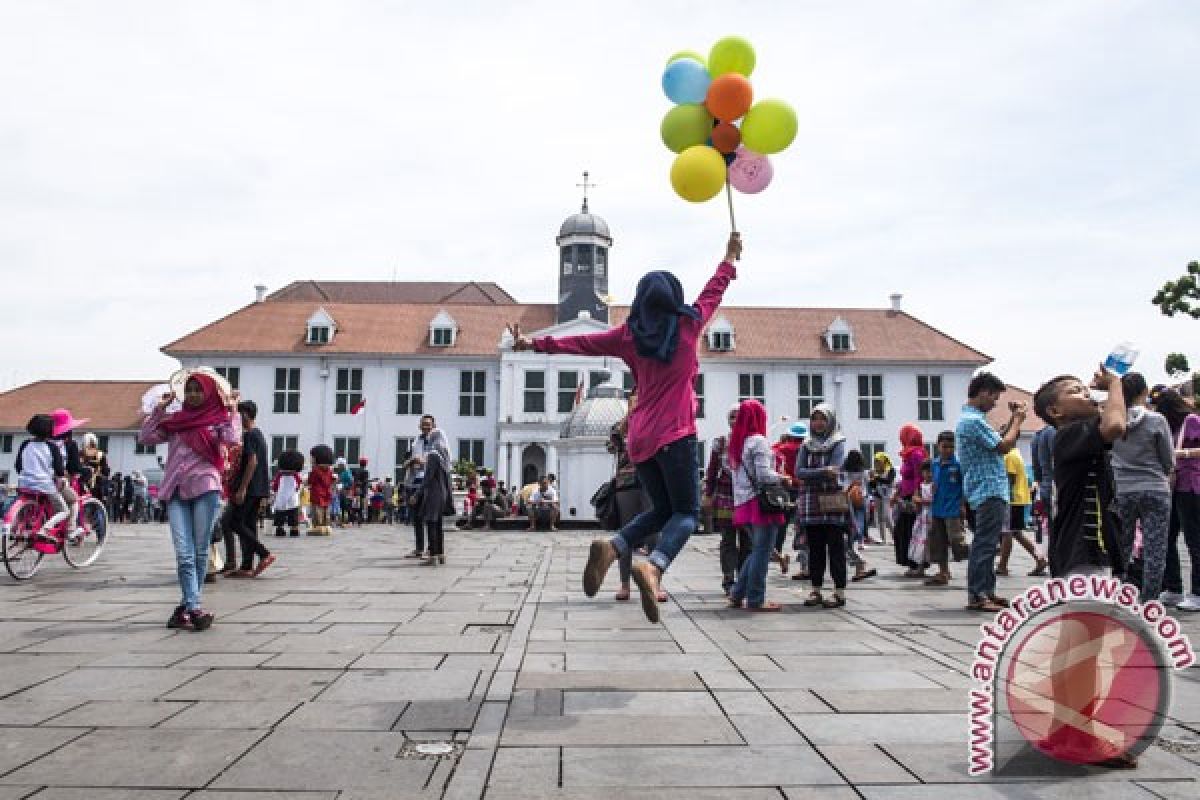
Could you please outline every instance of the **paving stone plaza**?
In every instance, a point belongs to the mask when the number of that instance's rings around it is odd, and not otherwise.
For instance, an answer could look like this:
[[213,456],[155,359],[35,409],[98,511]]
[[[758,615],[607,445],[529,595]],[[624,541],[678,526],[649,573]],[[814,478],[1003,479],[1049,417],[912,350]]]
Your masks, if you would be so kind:
[[[431,569],[400,557],[412,544],[407,529],[373,525],[325,539],[269,540],[280,561],[260,578],[206,586],[205,605],[217,614],[216,626],[204,633],[173,632],[163,627],[178,594],[169,535],[163,526],[118,527],[96,567],[76,572],[54,557],[32,581],[0,585],[0,799],[376,800],[413,798],[606,800],[625,797],[701,800],[806,800],[810,798],[1200,798],[1200,668],[1176,674],[1171,719],[1134,772],[1036,766],[980,778],[967,775],[966,715],[969,663],[982,619],[963,610],[965,564],[958,564],[952,589],[934,589],[888,574],[851,588],[845,610],[803,609],[794,582],[773,574],[769,596],[786,604],[783,614],[754,614],[724,610],[714,536],[695,536],[665,582],[670,594],[661,625],[648,624],[636,603],[615,604],[616,570],[597,599],[587,599],[579,586],[590,534],[450,533],[447,565]],[[1200,644],[1200,616],[1179,613],[1185,630]],[[1033,579],[1001,578],[1001,590],[1010,594]],[[890,548],[874,548],[874,561],[885,565]],[[1017,559],[1012,573],[1023,575],[1029,564]]]

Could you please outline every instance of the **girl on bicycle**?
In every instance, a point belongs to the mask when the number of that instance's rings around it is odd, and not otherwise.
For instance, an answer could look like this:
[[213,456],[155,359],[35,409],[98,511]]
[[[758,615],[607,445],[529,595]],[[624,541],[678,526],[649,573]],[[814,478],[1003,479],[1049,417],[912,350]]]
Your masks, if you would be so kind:
[[66,474],[64,484],[61,489],[62,497],[67,505],[67,533],[74,540],[82,535],[83,531],[78,527],[79,505],[79,498],[76,487],[80,485],[84,469],[78,444],[73,437],[73,431],[89,421],[88,419],[75,419],[70,411],[64,408],[54,409],[50,414],[53,426],[52,431],[52,443],[57,446],[62,455]]
[[168,456],[159,495],[165,502],[177,563],[177,572],[183,599],[167,621],[167,627],[201,632],[211,626],[214,616],[199,605],[207,564],[207,555],[220,499],[224,459],[223,447],[241,443],[241,420],[237,411],[237,392],[225,397],[212,376],[195,371],[186,380],[182,409],[168,415],[166,409],[175,398],[174,392],[165,392],[154,411],[143,420],[139,439],[144,445],[168,444]]
[[54,424],[52,416],[44,414],[36,414],[27,423],[26,430],[32,438],[22,443],[16,456],[15,468],[18,473],[18,489],[35,492],[45,496],[55,511],[44,525],[40,534],[47,535],[68,515],[68,505],[60,490],[65,486],[65,466],[61,451],[51,440]]

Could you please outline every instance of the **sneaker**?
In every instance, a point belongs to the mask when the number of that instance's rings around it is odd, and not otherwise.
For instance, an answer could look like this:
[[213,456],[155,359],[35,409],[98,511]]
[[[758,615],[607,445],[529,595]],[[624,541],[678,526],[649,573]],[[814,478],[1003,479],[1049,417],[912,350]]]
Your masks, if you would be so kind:
[[175,609],[172,615],[166,624],[167,628],[189,630],[193,629],[193,624],[190,616],[183,605],[179,605]]
[[1179,610],[1194,612],[1200,611],[1200,595],[1192,594],[1189,593],[1182,601],[1177,604],[1176,608]]
[[1183,594],[1169,591],[1163,591],[1158,598],[1161,603],[1165,606],[1171,607],[1176,606],[1185,599]]
[[187,613],[191,621],[191,630],[196,631],[203,631],[211,627],[214,620],[214,615],[202,609],[196,608]]

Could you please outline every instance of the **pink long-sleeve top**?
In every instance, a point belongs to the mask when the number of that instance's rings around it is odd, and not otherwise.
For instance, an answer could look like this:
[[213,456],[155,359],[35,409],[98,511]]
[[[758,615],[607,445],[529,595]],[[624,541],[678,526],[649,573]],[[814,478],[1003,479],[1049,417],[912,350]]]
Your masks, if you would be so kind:
[[[179,434],[168,434],[161,427],[166,415],[162,409],[156,409],[143,420],[139,438],[144,445],[155,445],[166,442],[169,447],[163,482],[159,490],[159,497],[167,501],[173,498],[177,489],[180,499],[190,500],[210,491],[220,491],[222,478],[221,471],[209,461],[188,447]],[[231,414],[229,421],[212,427],[219,441],[227,445],[240,444],[242,433],[241,419],[237,414]]]
[[628,453],[634,464],[648,461],[664,446],[687,436],[696,434],[694,381],[698,372],[697,343],[705,327],[718,307],[730,282],[736,278],[736,269],[732,264],[722,261],[695,302],[702,318],[695,320],[686,316],[679,316],[679,339],[674,359],[669,363],[638,356],[633,335],[626,324],[601,333],[568,337],[541,337],[534,340],[534,350],[545,353],[619,357],[626,363],[633,373],[637,389],[637,402],[628,420]]
[[919,491],[921,483],[920,469],[926,458],[924,451],[918,448],[907,451],[902,457],[902,463],[900,473],[900,479],[896,489],[900,497],[912,497]]

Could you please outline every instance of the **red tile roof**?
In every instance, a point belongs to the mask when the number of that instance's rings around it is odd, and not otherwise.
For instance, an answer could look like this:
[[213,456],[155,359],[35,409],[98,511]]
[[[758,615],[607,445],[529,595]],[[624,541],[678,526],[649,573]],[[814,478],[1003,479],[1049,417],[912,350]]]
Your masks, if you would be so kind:
[[[388,355],[494,355],[507,323],[518,322],[524,331],[534,331],[555,325],[555,306],[547,304],[523,304],[501,307],[483,305],[398,304],[272,301],[250,305],[161,348],[164,353],[174,356],[219,353],[321,353]],[[880,309],[823,309],[746,307],[726,306],[717,311],[735,327],[736,349],[731,352],[712,352],[702,343],[700,356],[707,360],[739,359],[832,361],[837,362],[948,362],[982,366],[992,359],[909,315]],[[337,321],[337,332],[327,345],[305,345],[306,321],[321,306]],[[458,342],[450,349],[429,346],[429,323],[440,310],[449,314],[459,326]],[[845,353],[830,352],[822,334],[839,315],[853,328],[856,350]],[[612,324],[621,324],[627,316],[629,307],[615,306],[611,310]]]
[[46,413],[58,407],[69,408],[75,417],[91,419],[83,430],[105,431],[136,430],[140,428],[140,399],[152,386],[163,381],[82,381],[44,380],[0,393],[0,430],[24,430],[29,418],[36,413]]
[[[490,305],[404,305],[270,302],[253,304],[163,347],[161,351],[172,356],[213,353],[425,355],[494,356],[507,323],[520,323],[522,330],[536,330],[555,324],[555,307],[550,305],[515,305],[498,308]],[[323,345],[305,345],[307,321],[318,307],[324,308],[336,322],[337,328],[331,342]],[[429,346],[429,324],[439,311],[446,311],[458,325],[457,343],[451,348]]]
[[429,303],[512,305],[516,303],[515,299],[499,286],[491,282],[436,282],[324,281],[306,280],[293,283],[267,296],[266,302],[364,303],[369,304]]
[[989,423],[998,430],[1009,420],[1010,414],[1008,407],[1008,402],[1025,402],[1028,413],[1021,429],[1023,434],[1031,435],[1045,427],[1045,423],[1033,413],[1033,394],[1023,389],[1010,385],[1000,397],[996,407],[987,416]]

